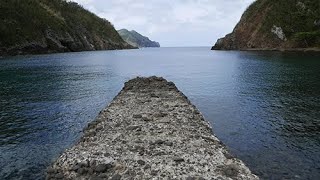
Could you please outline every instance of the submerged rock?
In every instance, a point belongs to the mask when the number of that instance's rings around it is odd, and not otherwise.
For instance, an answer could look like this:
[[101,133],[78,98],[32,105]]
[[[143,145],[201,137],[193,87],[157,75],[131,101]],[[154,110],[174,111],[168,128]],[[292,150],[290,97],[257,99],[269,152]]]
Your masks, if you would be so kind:
[[[95,123],[90,123],[90,128],[86,128],[83,137],[87,141],[80,141],[61,155],[48,170],[47,179],[112,179],[116,180],[123,179],[233,179],[258,179],[244,164],[240,159],[230,158],[227,148],[213,135],[209,124],[190,101],[177,89],[173,83],[168,83],[165,79],[156,77],[148,78],[135,78],[126,83],[124,88],[105,110],[101,111]],[[152,98],[150,94],[156,94],[158,98]],[[153,121],[145,121],[146,116]],[[93,139],[91,133],[86,132],[95,132]],[[146,102],[141,105],[141,101]]]

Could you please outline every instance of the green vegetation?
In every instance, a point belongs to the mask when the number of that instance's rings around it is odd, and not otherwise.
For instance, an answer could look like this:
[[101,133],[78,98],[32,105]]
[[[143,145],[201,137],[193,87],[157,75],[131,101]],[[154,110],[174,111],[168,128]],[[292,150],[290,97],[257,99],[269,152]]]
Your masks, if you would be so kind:
[[42,8],[38,1],[30,0],[3,0],[0,4],[0,37],[2,45],[7,46],[14,45],[18,43],[21,43],[32,40],[39,40],[39,32],[41,35],[43,28],[50,27],[56,30],[60,29],[61,31],[66,29],[62,19],[54,18],[50,17],[52,14],[47,13],[46,9]]
[[98,45],[101,41],[106,44],[111,43],[125,44],[125,43],[109,21],[103,19],[88,11],[76,3],[63,0],[1,0],[0,7],[0,47],[4,47],[8,48],[12,46],[20,45],[24,43],[36,42],[40,43],[45,40],[45,34],[47,30],[51,30],[59,37],[65,37],[67,33],[76,41],[83,43],[83,37],[88,38],[88,41],[96,47],[95,49],[102,49],[103,45]]
[[246,9],[246,10],[243,15],[242,18],[243,18],[247,21],[249,21],[253,19],[264,11],[269,4],[268,2],[270,1],[266,0],[259,0],[254,2]]
[[311,45],[318,45],[316,46],[320,47],[320,30],[316,31],[310,32],[299,32],[295,34],[294,33],[293,39],[297,42],[302,43],[304,44],[300,44],[303,46],[308,47]]
[[268,0],[273,3],[272,10],[266,20],[266,26],[271,26],[271,23],[281,27],[286,35],[290,38],[290,37],[298,32],[309,32],[317,30],[317,28],[314,24],[315,20],[320,19],[320,4],[319,0],[299,0],[301,1],[283,0],[282,1]]
[[[315,25],[315,21],[320,20],[320,4],[319,0],[263,0],[259,0],[255,2],[247,10],[248,15],[253,18],[263,11],[263,10],[267,10],[267,15],[264,20],[263,26],[261,28],[262,33],[269,33],[271,28],[275,25],[282,28],[283,32],[289,40],[298,41],[296,43],[300,44],[300,41],[308,41],[308,46],[314,46],[316,42],[320,43],[315,39],[319,38],[319,33],[317,33],[320,27]],[[252,16],[254,12],[257,13],[253,16]]]
[[133,30],[131,31],[126,30],[128,29],[120,29],[122,30],[118,30],[118,32],[123,39],[129,44],[136,47],[160,47],[160,44],[158,42],[152,41],[147,37],[144,36]]
[[320,0],[256,0],[250,5],[244,13],[240,21],[237,25],[233,32],[217,42],[213,49],[249,49],[253,48],[260,49],[281,49],[304,48],[320,47]]

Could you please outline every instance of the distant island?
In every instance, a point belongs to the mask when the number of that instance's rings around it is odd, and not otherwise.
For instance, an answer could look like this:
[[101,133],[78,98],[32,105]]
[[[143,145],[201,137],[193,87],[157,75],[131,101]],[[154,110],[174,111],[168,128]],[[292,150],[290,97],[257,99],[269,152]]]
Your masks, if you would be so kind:
[[152,41],[149,38],[142,35],[135,31],[134,30],[130,31],[126,29],[120,29],[122,30],[118,30],[118,32],[123,39],[129,44],[136,47],[140,48],[147,47],[160,47],[160,44],[158,42]]
[[242,16],[240,21],[233,30],[233,32],[218,40],[212,48],[214,50],[303,50],[320,51],[320,5],[319,0],[302,0],[298,1],[286,0],[257,0],[246,10]]
[[82,51],[135,48],[123,40],[108,20],[103,19],[88,11],[81,6],[74,2],[62,0],[7,0],[0,3],[0,56],[6,55],[29,54],[50,53],[61,52]]

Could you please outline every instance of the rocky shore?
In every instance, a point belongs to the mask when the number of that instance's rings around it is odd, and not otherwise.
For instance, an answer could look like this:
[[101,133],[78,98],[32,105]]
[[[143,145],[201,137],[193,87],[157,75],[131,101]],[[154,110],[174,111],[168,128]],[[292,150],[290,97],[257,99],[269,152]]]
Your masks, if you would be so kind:
[[157,77],[143,78],[138,77],[125,83],[124,87],[107,108],[100,112],[96,120],[89,124],[79,142],[62,154],[47,170],[47,179],[84,179],[92,180],[107,179],[111,180],[128,179],[185,179],[189,180],[212,179],[259,179],[246,167],[242,161],[232,156],[228,151],[225,145],[215,137],[209,124],[203,117],[197,108],[191,104],[187,97],[177,89],[173,83]]

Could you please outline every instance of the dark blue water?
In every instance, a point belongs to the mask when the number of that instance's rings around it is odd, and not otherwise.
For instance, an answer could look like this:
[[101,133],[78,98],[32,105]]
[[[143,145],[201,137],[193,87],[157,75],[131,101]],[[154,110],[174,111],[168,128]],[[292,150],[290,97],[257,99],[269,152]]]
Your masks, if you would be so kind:
[[0,179],[43,179],[44,170],[65,148],[69,147],[79,139],[82,130],[88,122],[93,121],[99,111],[107,105],[122,87],[124,82],[136,76],[148,76],[155,75],[162,76],[174,82],[199,108],[214,127],[214,132],[230,149],[234,154],[240,158],[259,176],[266,179],[320,179],[320,56],[303,54],[270,52],[266,53],[209,51],[209,48],[161,48],[155,49],[89,52],[16,57],[0,59]]

